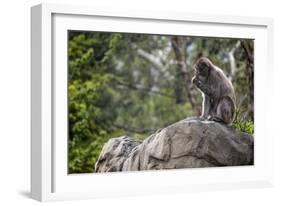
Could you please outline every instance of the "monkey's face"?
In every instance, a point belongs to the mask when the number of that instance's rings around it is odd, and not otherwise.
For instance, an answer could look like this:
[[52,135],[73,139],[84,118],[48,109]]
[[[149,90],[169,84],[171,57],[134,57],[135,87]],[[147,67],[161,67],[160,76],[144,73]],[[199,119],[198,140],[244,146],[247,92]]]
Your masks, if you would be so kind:
[[192,81],[196,86],[200,87],[201,84],[205,84],[208,78],[210,70],[211,65],[208,59],[206,58],[200,58],[196,63],[194,66],[194,76],[192,80]]
[[205,58],[200,58],[194,66],[195,74],[196,75],[198,75],[206,77],[209,75],[210,66],[211,66],[209,61]]

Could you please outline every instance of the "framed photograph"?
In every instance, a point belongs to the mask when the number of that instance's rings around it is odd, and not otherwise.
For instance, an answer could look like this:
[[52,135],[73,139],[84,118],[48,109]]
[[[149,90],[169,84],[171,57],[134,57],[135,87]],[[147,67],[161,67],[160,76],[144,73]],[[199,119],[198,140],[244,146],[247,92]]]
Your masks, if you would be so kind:
[[270,93],[272,86],[271,78],[274,73],[272,63],[272,38],[273,20],[266,18],[225,16],[182,13],[168,13],[70,6],[50,4],[41,4],[31,8],[31,46],[32,50],[31,71],[32,114],[31,143],[31,190],[32,198],[43,201],[107,197],[147,194],[218,190],[272,186],[272,163],[273,134],[270,130],[270,109],[272,102]]

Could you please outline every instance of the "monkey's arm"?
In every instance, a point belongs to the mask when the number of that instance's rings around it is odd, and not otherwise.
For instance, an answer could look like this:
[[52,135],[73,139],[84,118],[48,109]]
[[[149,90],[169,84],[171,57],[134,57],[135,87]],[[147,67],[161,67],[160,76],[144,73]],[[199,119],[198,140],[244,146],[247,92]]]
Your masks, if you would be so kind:
[[203,96],[202,111],[201,117],[206,118],[210,115],[210,111],[211,107],[210,97],[208,97],[208,96],[204,94]]

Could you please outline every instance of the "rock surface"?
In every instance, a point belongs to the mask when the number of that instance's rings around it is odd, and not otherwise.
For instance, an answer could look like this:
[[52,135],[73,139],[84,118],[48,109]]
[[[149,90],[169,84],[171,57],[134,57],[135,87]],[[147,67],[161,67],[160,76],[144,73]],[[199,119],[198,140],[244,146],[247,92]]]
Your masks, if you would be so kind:
[[110,139],[104,146],[95,167],[96,172],[132,171],[142,170],[163,169],[190,168],[206,167],[225,166],[253,165],[253,159],[254,143],[253,136],[236,130],[228,126],[216,122],[203,120],[198,118],[188,118],[171,125],[158,131],[147,138],[143,142],[135,140],[126,136]]

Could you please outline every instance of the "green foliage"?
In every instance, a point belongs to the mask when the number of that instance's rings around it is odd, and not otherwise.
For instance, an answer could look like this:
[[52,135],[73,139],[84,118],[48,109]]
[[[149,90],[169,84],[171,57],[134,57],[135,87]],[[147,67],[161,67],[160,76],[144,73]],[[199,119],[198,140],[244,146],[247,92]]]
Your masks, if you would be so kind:
[[[189,116],[199,115],[202,99],[198,92],[194,94],[196,103],[192,106],[185,92],[184,85],[189,83],[184,82],[177,68],[174,51],[171,46],[171,37],[167,36],[136,34],[69,31],[68,36],[68,116],[69,131],[68,152],[68,173],[82,173],[93,172],[96,161],[104,144],[109,138],[125,135],[132,136],[138,139],[143,139],[156,130]],[[207,56],[223,68],[226,74],[230,74],[231,70],[226,53],[240,41],[236,39],[225,39],[193,37],[181,37],[187,39],[185,53],[188,70],[188,75],[192,75],[192,66],[195,60],[202,54]],[[245,52],[239,46],[239,51],[235,52],[237,70],[233,82],[238,99],[241,100],[239,104],[242,109],[246,111],[251,103],[248,97],[249,90],[248,86],[249,80],[246,75],[247,60]],[[251,134],[254,132],[252,119],[248,112],[238,114],[233,127]],[[179,96],[181,101],[177,100]]]
[[111,54],[114,49],[114,44],[117,44],[117,35],[113,35],[107,39],[103,36],[90,36],[83,33],[79,33],[71,38],[68,45],[69,69],[68,99],[69,111],[69,143],[68,147],[69,169],[69,173],[93,172],[95,163],[101,150],[103,145],[109,137],[108,136],[107,123],[102,111],[102,108],[98,105],[105,101],[104,94],[108,88],[108,84],[112,78],[112,74],[110,74],[103,72],[104,67],[107,63],[107,59]]
[[233,127],[243,132],[245,132],[249,134],[254,134],[254,122],[250,120],[247,120],[243,121],[236,121],[233,123]]
[[243,132],[245,132],[249,134],[254,134],[254,121],[250,120],[252,119],[247,119],[245,116],[246,111],[242,110],[241,108],[237,108],[236,111],[235,118],[233,122],[233,127]]

